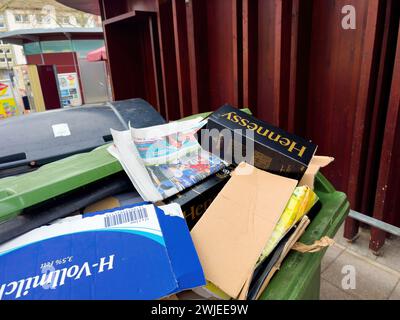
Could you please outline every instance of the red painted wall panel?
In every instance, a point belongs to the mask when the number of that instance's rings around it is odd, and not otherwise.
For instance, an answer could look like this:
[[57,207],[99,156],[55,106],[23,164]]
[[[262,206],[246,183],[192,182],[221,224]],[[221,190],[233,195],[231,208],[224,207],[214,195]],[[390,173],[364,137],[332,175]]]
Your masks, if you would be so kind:
[[38,73],[43,94],[44,102],[47,111],[48,110],[57,109],[61,108],[60,100],[58,91],[56,75],[55,74],[53,65],[39,65],[37,68]]
[[[55,67],[57,74],[64,73],[78,73],[78,77],[80,85],[81,91],[82,92],[82,86],[80,78],[80,73],[77,56],[75,52],[61,52],[59,53],[48,53],[32,55],[28,55],[26,58],[28,64],[32,64],[40,66],[41,65],[50,65]],[[82,103],[85,103],[84,99],[82,94]],[[51,87],[52,89],[48,88],[47,90],[52,90],[55,88]]]
[[[319,153],[330,155],[336,158],[335,164],[327,168],[324,172],[337,188],[347,192],[353,208],[358,208],[359,195],[355,187],[360,178],[361,161],[363,156],[361,148],[363,144],[365,116],[367,116],[368,94],[372,64],[372,57],[374,46],[374,34],[377,12],[377,1],[371,2],[360,0],[327,0],[325,1],[314,1],[313,12],[313,26],[311,40],[310,68],[307,113],[307,135],[319,145]],[[342,17],[341,8],[349,3],[356,8],[358,29],[354,30],[343,30],[341,23]]]
[[[146,31],[145,37],[141,25],[133,22],[137,17],[135,10],[144,2],[137,0],[100,1],[104,20],[115,99],[141,97],[150,101],[170,120],[193,113],[214,110],[227,102],[239,107],[250,107],[257,117],[315,141],[319,146],[318,154],[336,157],[335,163],[323,171],[336,188],[347,193],[353,209],[371,208],[373,201],[366,202],[377,191],[373,180],[378,174],[379,155],[367,149],[379,150],[383,137],[379,132],[387,106],[388,84],[384,78],[393,58],[386,54],[396,41],[395,33],[387,22],[398,18],[398,0],[308,0],[155,0],[147,3],[148,7],[142,7],[142,13],[151,16],[156,25]],[[356,15],[356,30],[342,28],[343,6],[354,6]],[[346,236],[351,239],[356,233],[359,225],[349,219],[346,225]],[[141,67],[134,68],[135,61],[139,61]],[[397,186],[390,193],[396,195]],[[125,70],[136,70],[127,75]],[[144,50],[145,45],[152,50]]]
[[28,55],[26,56],[27,64],[37,65],[44,64],[44,62],[42,58],[42,55],[38,54],[34,54],[36,55]]

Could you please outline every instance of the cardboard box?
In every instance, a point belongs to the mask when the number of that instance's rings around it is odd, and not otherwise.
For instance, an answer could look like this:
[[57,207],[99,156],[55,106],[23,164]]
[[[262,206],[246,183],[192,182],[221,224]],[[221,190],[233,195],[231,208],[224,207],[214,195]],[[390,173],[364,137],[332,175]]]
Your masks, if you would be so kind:
[[[161,205],[174,203],[180,205],[190,231],[192,229],[230,178],[230,171],[227,169],[209,177],[195,185],[183,191],[177,195],[156,204]],[[139,203],[143,201],[135,190],[134,192],[125,193],[104,199],[85,208],[85,213],[112,209],[118,207],[130,205]]]
[[211,204],[228,181],[230,177],[230,170],[225,170],[216,174],[205,179],[205,180],[173,197],[169,198],[164,201],[165,204],[174,203],[179,204],[181,207],[187,223],[190,230],[194,227],[201,217]]
[[[288,133],[281,129],[268,124],[240,110],[229,105],[225,105],[212,114],[208,119],[207,129],[211,130],[215,129],[221,132],[230,132],[232,146],[224,149],[223,145],[219,147],[220,155],[223,159],[234,164],[238,164],[243,159],[235,159],[234,154],[239,152],[240,154],[245,153],[246,148],[246,144],[254,142],[254,146],[253,163],[255,167],[279,175],[298,180],[302,178],[310,162],[316,151],[317,146],[311,142],[292,134]],[[218,137],[212,137],[212,145],[217,146],[226,141],[222,134]],[[233,131],[238,129],[240,133],[240,138],[234,138]],[[246,133],[246,129],[254,133],[254,140]]]
[[12,299],[81,300],[91,299],[104,300],[158,299],[205,284],[204,275],[188,229],[179,206],[174,205],[158,208],[150,204],[125,207],[108,211],[68,218],[50,226],[39,228],[0,246],[0,300]]
[[[254,268],[266,243],[270,237],[298,182],[299,181],[271,174],[253,167],[243,162],[233,173],[231,178],[200,220],[192,230],[191,234],[207,280],[211,282],[232,298],[246,298]],[[240,169],[250,173],[248,169],[252,169],[250,174],[243,175],[239,174]]]
[[302,179],[299,184],[299,186],[303,186],[304,185],[308,186],[312,189],[314,189],[314,181],[316,176],[320,170],[320,169],[325,167],[334,161],[334,158],[325,156],[314,156],[311,161]]

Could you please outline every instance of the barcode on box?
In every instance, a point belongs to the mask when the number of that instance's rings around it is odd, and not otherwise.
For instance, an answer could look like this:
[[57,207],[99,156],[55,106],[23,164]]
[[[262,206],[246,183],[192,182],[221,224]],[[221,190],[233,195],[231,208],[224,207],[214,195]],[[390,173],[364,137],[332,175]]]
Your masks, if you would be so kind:
[[106,229],[107,228],[123,224],[130,223],[136,223],[146,221],[150,218],[148,216],[147,209],[144,207],[136,207],[132,208],[124,209],[122,210],[114,213],[108,214],[104,219]]

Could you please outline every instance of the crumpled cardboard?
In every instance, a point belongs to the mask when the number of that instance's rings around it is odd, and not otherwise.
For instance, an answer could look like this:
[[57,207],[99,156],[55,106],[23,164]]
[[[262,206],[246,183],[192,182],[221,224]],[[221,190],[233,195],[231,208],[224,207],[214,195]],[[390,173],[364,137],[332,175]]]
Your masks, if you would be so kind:
[[314,189],[314,184],[315,178],[320,169],[321,168],[325,167],[334,161],[334,157],[320,156],[314,156],[311,161],[302,179],[299,184],[299,186],[304,186],[304,185],[308,186],[312,189]]
[[331,246],[336,243],[335,242],[334,240],[326,236],[318,240],[316,240],[313,244],[309,245],[304,244],[299,242],[294,244],[292,250],[302,253],[313,253],[321,251],[321,250]]

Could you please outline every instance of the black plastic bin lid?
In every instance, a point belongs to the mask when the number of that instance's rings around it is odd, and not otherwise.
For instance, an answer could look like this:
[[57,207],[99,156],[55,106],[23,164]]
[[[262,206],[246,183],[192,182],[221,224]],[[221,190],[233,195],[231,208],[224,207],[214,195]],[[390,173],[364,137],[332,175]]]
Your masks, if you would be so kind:
[[109,129],[126,130],[130,121],[132,127],[141,128],[162,124],[166,122],[162,117],[152,106],[142,99],[131,99],[129,100],[121,101],[89,106],[67,108],[11,118],[0,121],[0,134],[1,138],[0,153],[0,178],[29,171],[33,168],[75,154],[89,151],[113,140]]

